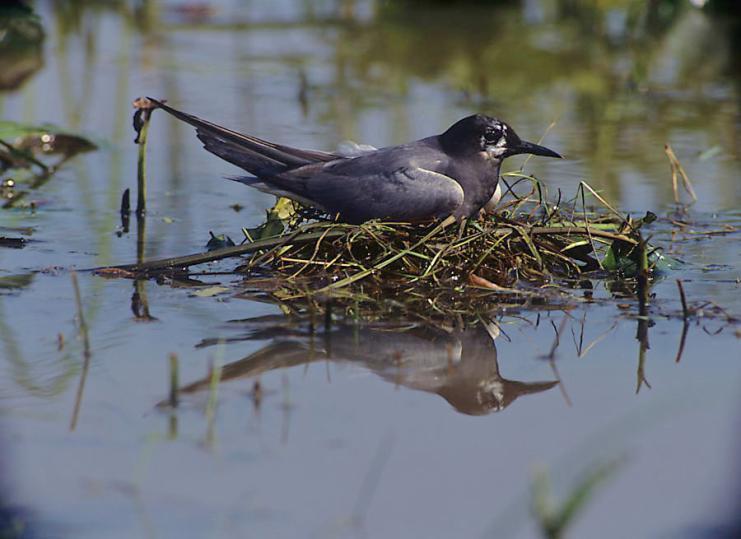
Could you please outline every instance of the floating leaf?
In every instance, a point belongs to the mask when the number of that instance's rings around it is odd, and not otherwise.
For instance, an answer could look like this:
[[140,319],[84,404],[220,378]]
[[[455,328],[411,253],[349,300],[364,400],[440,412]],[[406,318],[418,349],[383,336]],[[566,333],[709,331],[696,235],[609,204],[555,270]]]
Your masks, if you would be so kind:
[[229,288],[221,286],[212,286],[205,288],[199,289],[190,294],[191,296],[200,297],[211,297],[229,291]]
[[276,218],[282,220],[286,220],[291,219],[296,216],[296,207],[295,202],[290,199],[281,196],[272,208],[268,211],[268,220]]
[[632,220],[630,225],[633,231],[639,230],[642,226],[651,224],[657,220],[658,218],[656,214],[650,211],[647,211],[644,217],[640,218],[641,219]]
[[279,235],[285,231],[286,225],[289,221],[295,218],[297,214],[297,208],[296,203],[289,199],[281,196],[276,203],[267,213],[266,222],[257,227],[247,229],[246,227],[242,229],[245,236],[251,242]]
[[216,235],[211,231],[209,231],[211,238],[206,245],[207,250],[210,251],[227,247],[235,246],[235,244],[231,238],[222,234],[220,235]]
[[684,265],[681,261],[668,255],[663,254],[659,249],[655,249],[649,253],[649,263],[652,267],[653,271],[659,275],[667,272],[671,270],[675,270]]
[[632,277],[637,274],[638,266],[637,255],[638,257],[638,250],[635,246],[627,245],[622,242],[614,241],[608,249],[605,256],[602,261],[602,266],[606,271],[619,272],[628,277]]
[[[602,262],[603,268],[608,271],[617,272],[628,278],[634,277],[638,274],[640,250],[634,246],[627,245],[621,242],[615,241],[610,245]],[[660,249],[654,248],[648,245],[648,260],[649,268],[656,274],[662,274],[679,267],[682,263],[678,260],[662,253]]]

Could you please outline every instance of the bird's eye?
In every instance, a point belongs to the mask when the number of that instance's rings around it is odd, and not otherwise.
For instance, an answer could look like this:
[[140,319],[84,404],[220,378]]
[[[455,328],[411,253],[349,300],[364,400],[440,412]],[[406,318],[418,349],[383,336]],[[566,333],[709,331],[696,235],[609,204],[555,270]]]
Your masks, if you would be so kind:
[[498,141],[500,137],[500,133],[494,130],[487,130],[484,135],[484,138],[487,143],[492,144],[496,143]]

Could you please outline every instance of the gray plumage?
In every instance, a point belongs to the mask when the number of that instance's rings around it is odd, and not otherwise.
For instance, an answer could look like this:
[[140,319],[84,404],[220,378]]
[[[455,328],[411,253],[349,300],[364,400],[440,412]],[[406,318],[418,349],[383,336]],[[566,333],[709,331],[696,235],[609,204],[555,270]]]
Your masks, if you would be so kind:
[[156,100],[149,98],[158,107],[197,128],[197,135],[208,151],[245,170],[254,176],[231,178],[247,185],[278,196],[284,196],[319,209],[346,222],[359,223],[376,218],[405,222],[438,219],[453,215],[459,219],[474,216],[490,201],[497,188],[501,161],[510,155],[524,153],[560,157],[557,153],[544,147],[522,141],[508,125],[494,118],[482,115],[473,115],[459,121],[442,134],[401,145],[378,149],[360,146],[352,148],[350,155],[292,148],[233,131],[172,108]]

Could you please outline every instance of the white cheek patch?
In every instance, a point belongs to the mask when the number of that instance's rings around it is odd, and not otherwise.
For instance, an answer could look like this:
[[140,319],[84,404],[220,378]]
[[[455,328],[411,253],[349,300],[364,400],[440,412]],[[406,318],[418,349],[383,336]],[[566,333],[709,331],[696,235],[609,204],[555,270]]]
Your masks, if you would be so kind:
[[486,147],[486,152],[490,157],[499,158],[503,156],[507,150],[506,145],[506,137],[502,136],[499,140],[495,145],[490,145]]
[[507,137],[508,127],[502,123],[498,123],[497,125],[500,131],[501,135],[496,144],[490,144],[486,142],[485,136],[481,136],[481,144],[489,159],[502,159],[507,151]]

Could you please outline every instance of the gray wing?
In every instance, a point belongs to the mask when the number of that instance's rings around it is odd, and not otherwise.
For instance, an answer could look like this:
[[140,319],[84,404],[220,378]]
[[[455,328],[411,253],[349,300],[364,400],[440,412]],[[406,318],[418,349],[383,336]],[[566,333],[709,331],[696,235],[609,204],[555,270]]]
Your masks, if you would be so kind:
[[223,159],[255,175],[266,174],[274,174],[313,163],[331,161],[337,159],[339,155],[313,150],[306,150],[273,143],[256,137],[236,132],[192,115],[173,108],[153,98],[147,98],[159,108],[196,128],[198,138],[203,142],[205,149]]
[[419,167],[408,166],[389,171],[355,175],[338,174],[330,169],[323,171],[317,171],[304,177],[287,177],[285,183],[276,178],[264,182],[270,184],[280,182],[285,190],[291,192],[325,210],[331,215],[339,214],[341,220],[353,223],[359,223],[376,218],[407,222],[446,217],[454,212],[464,201],[464,192],[459,183],[446,175]]

